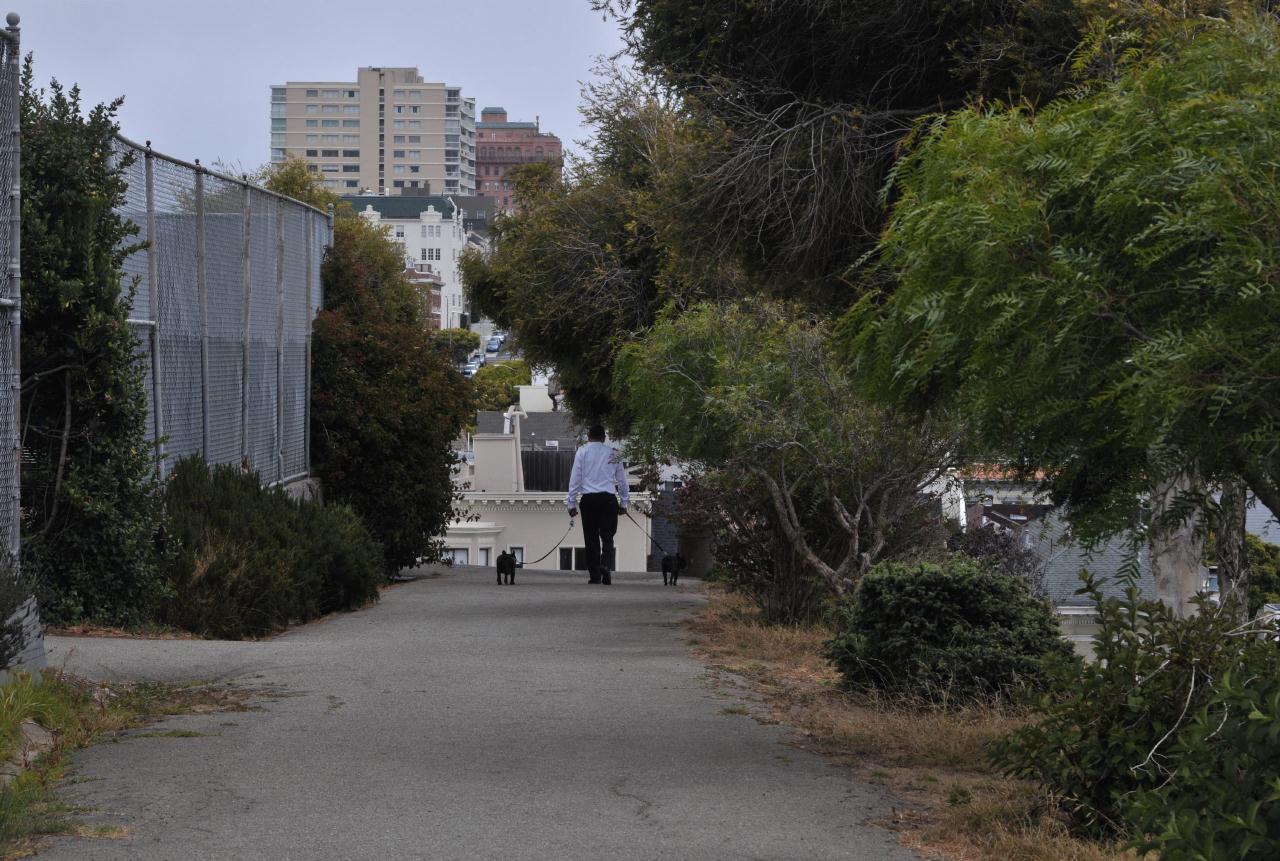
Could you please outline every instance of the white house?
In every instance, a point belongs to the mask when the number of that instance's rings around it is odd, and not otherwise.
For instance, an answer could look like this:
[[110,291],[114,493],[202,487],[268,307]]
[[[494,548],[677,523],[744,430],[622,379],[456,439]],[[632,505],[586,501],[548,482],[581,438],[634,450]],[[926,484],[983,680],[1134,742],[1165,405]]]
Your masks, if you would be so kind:
[[[521,403],[503,413],[479,413],[478,425],[454,479],[463,490],[465,512],[447,528],[445,555],[457,564],[491,566],[502,549],[509,548],[520,562],[539,569],[586,571],[585,548],[580,519],[571,526],[565,502],[569,469],[581,434],[564,412],[539,411],[551,403],[544,386],[521,387]],[[649,544],[651,495],[632,491],[630,517],[621,517],[615,539],[615,571],[645,571]]]
[[440,279],[440,328],[453,328],[461,325],[465,315],[469,316],[458,267],[463,251],[472,246],[486,248],[487,243],[482,226],[488,223],[484,212],[475,217],[464,205],[480,198],[457,199],[451,196],[388,196],[364,195],[344,198],[371,224],[385,227],[388,236],[402,247],[407,264],[419,272],[437,275]]

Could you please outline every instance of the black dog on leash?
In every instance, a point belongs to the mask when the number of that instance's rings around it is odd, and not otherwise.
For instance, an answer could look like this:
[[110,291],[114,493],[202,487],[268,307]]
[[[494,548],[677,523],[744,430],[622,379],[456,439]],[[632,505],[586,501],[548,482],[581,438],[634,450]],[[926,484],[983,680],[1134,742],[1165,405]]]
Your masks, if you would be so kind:
[[661,563],[662,567],[663,580],[664,586],[668,585],[668,578],[670,585],[676,586],[679,575],[687,566],[687,560],[681,555],[677,553],[673,556],[669,554],[664,556]]

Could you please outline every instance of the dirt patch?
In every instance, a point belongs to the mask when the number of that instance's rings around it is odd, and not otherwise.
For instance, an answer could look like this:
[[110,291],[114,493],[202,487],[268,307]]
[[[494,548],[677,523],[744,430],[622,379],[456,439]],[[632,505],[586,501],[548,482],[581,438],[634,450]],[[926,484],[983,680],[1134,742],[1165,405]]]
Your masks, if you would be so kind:
[[739,684],[742,679],[760,699],[757,707],[743,711],[758,720],[792,727],[793,745],[834,758],[866,780],[884,786],[902,801],[884,824],[899,832],[901,842],[928,857],[968,861],[1137,861],[1136,853],[1072,837],[1057,804],[1031,783],[1001,778],[986,762],[984,752],[989,742],[1028,721],[1029,715],[1006,706],[986,705],[943,710],[924,702],[916,703],[852,694],[840,688],[838,673],[822,655],[823,644],[833,633],[823,626],[788,627],[765,624],[747,601],[709,583],[707,605],[689,620],[690,640],[696,655],[711,666],[720,683]]

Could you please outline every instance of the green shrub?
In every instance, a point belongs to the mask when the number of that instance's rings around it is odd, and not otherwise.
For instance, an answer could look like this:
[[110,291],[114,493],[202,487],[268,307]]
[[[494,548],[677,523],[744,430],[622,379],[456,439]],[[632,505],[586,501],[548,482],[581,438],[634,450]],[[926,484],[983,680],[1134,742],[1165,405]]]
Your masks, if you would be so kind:
[[1047,603],[1032,596],[1022,580],[993,570],[969,558],[957,556],[942,564],[886,562],[871,568],[851,597],[837,606],[837,634],[827,645],[827,654],[851,686],[935,699],[964,700],[1004,695],[1014,688],[1039,681],[1042,659],[1048,654],[1066,655],[1070,650],[1059,634],[1057,621]]
[[1208,702],[1179,733],[1170,756],[1176,764],[1172,779],[1157,788],[1138,793],[1130,816],[1138,833],[1150,836],[1139,843],[1142,851],[1157,851],[1164,861],[1224,861],[1242,859],[1269,861],[1280,857],[1280,647],[1254,638],[1241,652],[1240,669],[1226,671],[1215,683]]
[[136,335],[127,324],[135,280],[123,275],[123,262],[136,248],[137,227],[118,213],[126,194],[125,170],[131,159],[113,157],[117,102],[85,109],[78,89],[52,83],[47,92],[36,87],[30,57],[24,68],[21,106],[22,268],[22,567],[38,590],[43,621],[55,623],[88,621],[116,626],[143,623],[165,595],[153,551],[161,514],[153,480],[152,448],[146,436],[147,404]]
[[[1184,790],[1177,776],[1187,751],[1196,746],[1188,722],[1205,708],[1220,721],[1231,700],[1225,680],[1242,672],[1252,678],[1260,655],[1275,649],[1252,636],[1239,636],[1234,611],[1203,605],[1200,613],[1190,619],[1175,619],[1166,604],[1139,599],[1136,588],[1130,587],[1123,598],[1106,598],[1088,575],[1082,593],[1092,597],[1101,628],[1094,638],[1095,661],[1071,660],[1048,662],[1048,687],[1037,703],[1043,717],[992,746],[992,761],[1008,775],[1033,779],[1067,802],[1081,831],[1101,835],[1129,833],[1135,797],[1159,790],[1174,798]],[[1144,821],[1154,827],[1157,818],[1148,801]],[[1201,776],[1212,782],[1214,768],[1231,768],[1222,762]],[[1274,760],[1260,779],[1275,778]],[[1238,728],[1238,715],[1222,727]],[[1184,744],[1179,730],[1190,731]],[[1212,790],[1196,790],[1207,797]]]
[[382,579],[381,549],[349,507],[291,500],[282,490],[262,487],[257,475],[226,466],[208,467],[196,457],[179,462],[167,482],[164,495],[169,526],[166,545],[166,567],[173,594],[161,612],[163,621],[208,636],[233,638],[263,635],[329,612],[350,609],[376,599]]

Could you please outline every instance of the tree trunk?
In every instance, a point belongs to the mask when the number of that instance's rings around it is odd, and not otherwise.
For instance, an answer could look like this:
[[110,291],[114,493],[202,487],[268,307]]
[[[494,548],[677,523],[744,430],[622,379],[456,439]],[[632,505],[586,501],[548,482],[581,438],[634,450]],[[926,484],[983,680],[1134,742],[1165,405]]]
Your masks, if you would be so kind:
[[1218,568],[1219,590],[1224,602],[1230,597],[1244,598],[1248,588],[1248,570],[1245,540],[1245,523],[1248,495],[1247,485],[1242,479],[1236,478],[1224,483],[1220,501],[1219,512],[1215,529],[1215,555]]
[[1197,535],[1195,516],[1187,517],[1178,522],[1172,522],[1178,498],[1192,490],[1194,485],[1191,475],[1184,473],[1157,483],[1151,494],[1152,511],[1150,537],[1151,565],[1157,596],[1170,607],[1177,618],[1185,618],[1195,613],[1196,609],[1192,599],[1201,589],[1204,575],[1203,562],[1203,535]]

